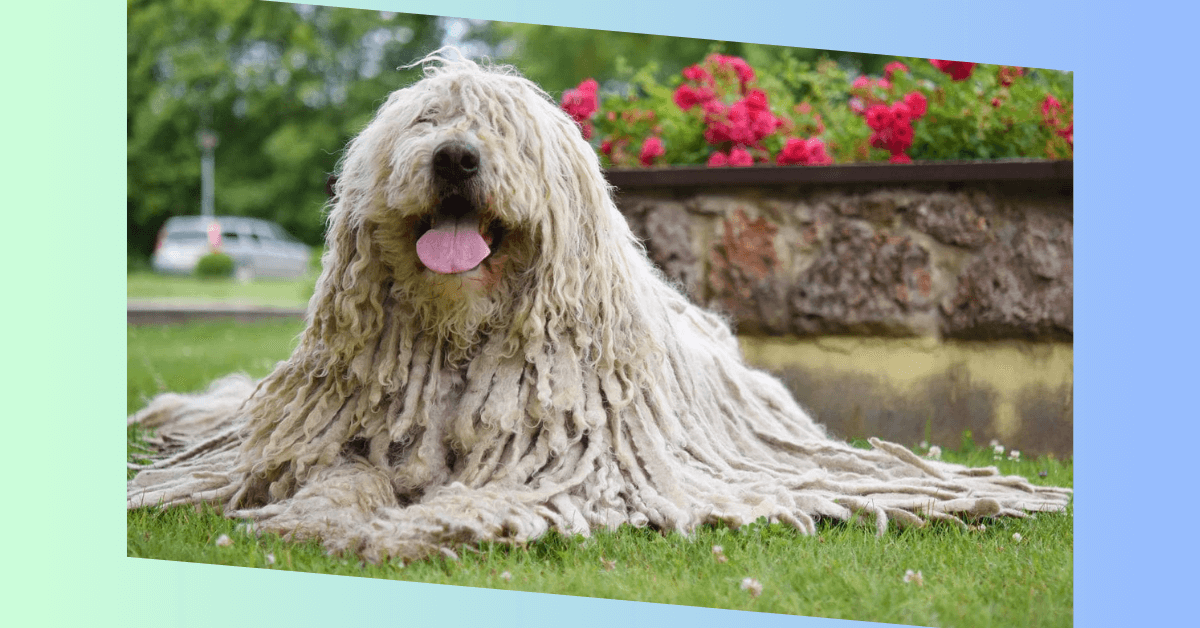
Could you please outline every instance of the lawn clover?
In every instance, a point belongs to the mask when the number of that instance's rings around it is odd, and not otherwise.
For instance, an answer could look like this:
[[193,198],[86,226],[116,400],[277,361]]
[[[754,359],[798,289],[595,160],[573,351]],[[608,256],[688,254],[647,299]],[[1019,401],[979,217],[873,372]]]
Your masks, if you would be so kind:
[[500,574],[499,575],[500,578],[506,581],[511,581],[512,577],[512,575],[509,571],[505,571]]
[[233,544],[232,539],[228,535],[222,534],[216,539],[215,544],[219,547],[227,547]]
[[914,572],[912,569],[906,571],[903,577],[903,582],[908,583],[915,582],[919,586],[923,586],[923,576],[921,571]]
[[926,456],[931,459],[940,460],[942,452],[939,446],[934,445],[929,448],[929,451]]
[[275,563],[275,557],[273,553],[266,553],[265,558],[266,563],[269,567]]
[[729,559],[724,555],[722,546],[718,545],[714,545],[712,548],[712,552],[716,561],[719,563],[725,563]]
[[1019,543],[1022,539],[1022,535],[1019,533],[1014,533],[1012,537],[1014,541]]
[[1016,450],[1011,450],[1008,455],[1008,459],[1012,461],[1020,461],[1020,451]]
[[749,592],[752,597],[758,597],[762,592],[762,584],[754,578],[746,577],[741,583],[740,587],[741,589]]

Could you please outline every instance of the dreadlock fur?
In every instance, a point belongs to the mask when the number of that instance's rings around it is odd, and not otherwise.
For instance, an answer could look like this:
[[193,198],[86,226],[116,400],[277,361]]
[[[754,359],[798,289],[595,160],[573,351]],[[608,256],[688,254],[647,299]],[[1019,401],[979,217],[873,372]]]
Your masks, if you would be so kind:
[[[746,366],[726,321],[691,304],[654,269],[613,202],[596,156],[575,125],[540,89],[508,68],[485,68],[435,55],[425,61],[425,79],[392,94],[366,129],[350,143],[340,169],[322,271],[296,351],[260,383],[234,375],[195,395],[163,394],[130,420],[157,429],[155,444],[171,455],[141,469],[128,485],[128,508],[207,501],[291,538],[320,538],[330,549],[359,551],[367,558],[417,559],[466,542],[532,540],[552,528],[575,534],[627,524],[686,532],[701,524],[722,521],[737,527],[765,516],[811,535],[818,517],[844,519],[865,510],[883,534],[889,521],[902,525],[1064,508],[1070,490],[1032,486],[1022,478],[920,458],[898,445],[872,440],[873,450],[860,450],[829,438],[774,377]],[[471,207],[495,250],[473,271],[437,274],[424,266],[414,249],[419,234],[449,200]],[[449,140],[477,148],[478,174],[449,188],[431,166],[435,152]]]

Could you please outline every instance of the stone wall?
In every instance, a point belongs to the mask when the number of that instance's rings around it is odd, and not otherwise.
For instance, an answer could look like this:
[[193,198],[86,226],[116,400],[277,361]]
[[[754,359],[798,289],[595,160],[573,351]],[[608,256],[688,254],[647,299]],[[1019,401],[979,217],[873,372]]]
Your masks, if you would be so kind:
[[[905,182],[903,166],[896,166],[894,180],[737,185],[622,186],[620,176],[609,176],[618,188],[617,202],[654,262],[697,302],[730,316],[751,360],[778,373],[816,416],[842,437],[877,435],[912,444],[931,436],[942,445],[956,446],[963,429],[970,429],[978,443],[994,438],[1032,453],[1071,454],[1071,342],[1073,335],[1073,209],[1070,179]],[[835,368],[823,357],[852,354],[864,352]],[[990,356],[1004,354],[1002,370],[985,368]],[[909,374],[918,362],[925,376],[915,381]]]

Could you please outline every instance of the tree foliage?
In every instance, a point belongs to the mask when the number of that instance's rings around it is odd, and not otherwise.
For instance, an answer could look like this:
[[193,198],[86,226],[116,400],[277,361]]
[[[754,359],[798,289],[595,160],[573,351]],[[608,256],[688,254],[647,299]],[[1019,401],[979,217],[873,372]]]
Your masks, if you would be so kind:
[[208,127],[217,136],[215,205],[217,214],[250,215],[274,220],[305,241],[315,243],[322,239],[326,180],[348,139],[365,125],[386,94],[414,80],[417,70],[396,71],[439,45],[442,35],[435,17],[241,0],[128,0],[128,231],[130,251],[145,255],[151,250],[158,229],[169,216],[200,213],[200,150],[197,133]]

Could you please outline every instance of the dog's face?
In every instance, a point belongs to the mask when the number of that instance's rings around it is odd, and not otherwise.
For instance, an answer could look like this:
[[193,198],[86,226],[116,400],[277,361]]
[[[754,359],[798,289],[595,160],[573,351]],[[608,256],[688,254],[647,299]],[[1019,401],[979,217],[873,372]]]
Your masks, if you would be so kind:
[[350,212],[352,221],[367,228],[394,285],[436,325],[465,333],[502,313],[519,309],[521,296],[581,276],[576,270],[569,277],[562,267],[594,259],[599,235],[613,217],[603,215],[611,204],[595,153],[582,137],[578,126],[532,82],[511,74],[451,63],[427,71],[426,79],[392,94],[368,127],[350,144],[338,183],[338,212]]

